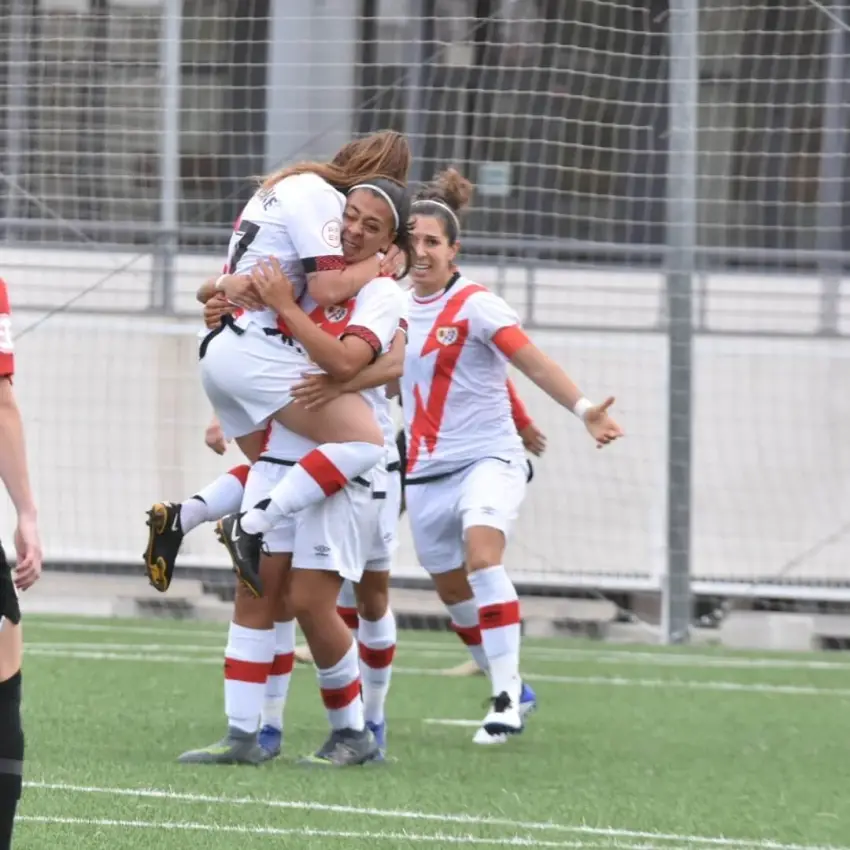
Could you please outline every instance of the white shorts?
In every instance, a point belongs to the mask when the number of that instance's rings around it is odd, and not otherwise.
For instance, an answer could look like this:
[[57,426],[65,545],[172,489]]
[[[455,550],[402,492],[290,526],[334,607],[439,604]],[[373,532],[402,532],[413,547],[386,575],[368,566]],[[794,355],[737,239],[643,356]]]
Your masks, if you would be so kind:
[[[263,457],[252,466],[244,488],[241,510],[245,511],[253,507],[259,502],[267,498],[276,484],[283,480],[292,467],[292,463],[282,464]],[[263,548],[270,554],[292,553],[295,536],[295,517],[286,517],[270,530],[263,535]]]
[[439,574],[459,568],[465,561],[464,543],[466,530],[471,527],[482,526],[495,528],[503,532],[507,538],[523,501],[527,482],[527,465],[523,456],[508,460],[486,458],[456,473],[432,482],[413,484],[408,480],[405,490],[406,503],[415,549],[420,563],[430,574]]
[[228,439],[244,436],[263,428],[272,416],[291,402],[291,389],[300,379],[303,372],[312,365],[300,345],[280,335],[267,335],[262,327],[252,322],[240,332],[227,324],[210,333],[201,344],[202,356],[200,362],[202,384],[220,422],[224,435]]
[[390,570],[392,558],[398,546],[398,526],[402,492],[400,471],[394,470],[386,472],[383,482],[374,481],[374,497],[365,533],[366,547],[366,555],[365,570],[381,572]]
[[362,576],[365,556],[364,535],[364,520],[373,510],[372,486],[367,486],[353,482],[337,493],[299,512],[295,517],[295,537],[293,555],[293,569],[325,570],[338,573],[342,578],[357,583]]

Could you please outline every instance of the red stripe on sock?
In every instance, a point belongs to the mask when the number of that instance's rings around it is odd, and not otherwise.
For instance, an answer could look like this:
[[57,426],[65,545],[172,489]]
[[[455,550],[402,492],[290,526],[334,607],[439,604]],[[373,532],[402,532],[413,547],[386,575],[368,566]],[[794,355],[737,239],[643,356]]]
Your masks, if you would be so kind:
[[359,642],[359,655],[361,660],[369,667],[373,669],[383,669],[388,667],[392,664],[396,648],[395,644],[385,648],[371,648]]
[[283,654],[275,655],[269,675],[276,676],[291,674],[294,666],[294,653]]
[[347,483],[347,478],[326,455],[316,448],[302,458],[298,464],[315,480],[326,496],[330,496],[344,488]]
[[258,684],[264,684],[267,680],[272,665],[271,662],[253,662],[229,658],[225,658],[224,668],[225,678],[227,680]]
[[238,479],[244,488],[251,468],[249,465],[240,465],[229,470],[227,473]]
[[482,644],[481,628],[477,625],[470,627],[463,627],[456,624],[452,623],[452,628],[461,640],[467,646],[478,646]]
[[485,606],[479,608],[479,622],[481,630],[503,627],[520,623],[520,608],[518,599],[510,602],[501,603]]
[[357,609],[337,606],[337,612],[349,629],[354,630],[358,629],[359,625],[359,621]]
[[329,710],[339,710],[344,708],[351,704],[355,699],[359,698],[361,691],[361,683],[359,677],[347,685],[341,688],[333,689],[329,689],[321,688],[321,694],[324,705]]

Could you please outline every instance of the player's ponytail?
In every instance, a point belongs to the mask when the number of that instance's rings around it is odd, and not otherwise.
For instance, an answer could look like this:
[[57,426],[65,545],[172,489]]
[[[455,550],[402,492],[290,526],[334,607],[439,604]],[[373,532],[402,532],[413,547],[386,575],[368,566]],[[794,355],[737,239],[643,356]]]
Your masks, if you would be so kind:
[[437,175],[417,193],[412,205],[412,214],[422,214],[439,218],[443,223],[444,231],[450,245],[456,243],[460,234],[462,214],[469,204],[473,194],[473,184],[454,168],[448,168]]
[[329,163],[304,162],[273,171],[262,180],[262,188],[269,189],[287,177],[305,173],[314,173],[339,190],[345,192],[357,184],[368,182],[370,178],[383,177],[405,184],[411,163],[411,154],[408,142],[404,135],[394,131],[384,130],[347,143]]

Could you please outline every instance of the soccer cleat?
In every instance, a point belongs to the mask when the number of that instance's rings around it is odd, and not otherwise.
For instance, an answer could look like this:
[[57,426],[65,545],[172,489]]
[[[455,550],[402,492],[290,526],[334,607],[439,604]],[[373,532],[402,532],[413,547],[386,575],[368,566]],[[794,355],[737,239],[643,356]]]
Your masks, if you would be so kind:
[[264,725],[260,730],[258,736],[258,743],[260,747],[268,753],[271,758],[277,757],[281,753],[282,741],[282,730],[270,725]]
[[179,756],[178,762],[184,764],[193,764],[258,765],[270,760],[273,756],[258,744],[256,733],[247,733],[231,727],[223,739],[207,747],[188,751]]
[[303,664],[314,665],[314,660],[311,651],[307,645],[300,646],[296,646],[294,653],[294,660],[299,663]]
[[502,734],[506,735],[517,734],[522,731],[523,725],[518,708],[505,691],[491,699],[491,709],[482,723],[482,728],[490,735]]
[[148,518],[146,523],[149,528],[148,544],[143,556],[147,575],[152,586],[160,592],[166,592],[171,583],[178,553],[184,536],[180,516],[180,504],[166,502],[154,504],[147,514]]
[[252,595],[258,598],[262,597],[263,593],[262,583],[259,574],[262,534],[249,534],[242,529],[241,522],[242,514],[229,514],[216,523],[216,533],[220,542],[225,546],[232,561],[233,569],[241,583],[245,586]]
[[444,671],[444,675],[448,676],[457,677],[486,676],[486,674],[473,659],[468,659],[460,664]]
[[375,736],[368,727],[361,731],[356,731],[351,729],[333,730],[329,738],[316,753],[302,758],[298,762],[305,765],[340,767],[361,765],[377,760],[380,752]]
[[523,727],[528,716],[537,710],[537,699],[535,691],[527,684],[523,681],[519,703],[519,713],[520,717],[523,722]]
[[367,721],[366,724],[367,729],[372,732],[376,741],[378,748],[378,752],[372,761],[379,762],[383,762],[386,758],[386,721],[378,724]]

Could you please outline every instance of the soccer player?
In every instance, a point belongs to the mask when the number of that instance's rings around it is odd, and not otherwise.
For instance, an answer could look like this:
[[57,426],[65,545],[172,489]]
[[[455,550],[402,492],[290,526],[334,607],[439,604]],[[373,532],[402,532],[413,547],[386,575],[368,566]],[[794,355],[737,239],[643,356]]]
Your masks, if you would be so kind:
[[522,442],[513,421],[506,382],[508,362],[515,366],[552,398],[580,418],[600,447],[622,436],[620,427],[608,414],[613,397],[598,405],[587,400],[567,374],[528,339],[515,312],[499,297],[464,277],[454,266],[460,245],[460,215],[470,198],[472,185],[453,169],[442,173],[419,193],[411,208],[412,288],[409,312],[409,338],[401,384],[407,443],[406,505],[418,559],[433,579],[457,629],[478,630],[492,688],[491,708],[473,739],[479,743],[500,743],[523,729],[521,699],[524,688],[519,674],[520,614],[518,595],[503,565],[506,539],[524,497],[527,468]]
[[0,850],[10,849],[17,802],[21,795],[24,752],[24,739],[21,720],[21,680],[22,640],[17,592],[27,590],[39,579],[42,566],[42,553],[37,524],[37,515],[29,481],[22,421],[13,391],[14,359],[9,303],[6,285],[0,278],[0,476],[16,510],[17,520],[14,542],[17,556],[14,574],[0,544]]
[[[382,457],[381,433],[366,401],[352,395],[341,398],[321,419],[290,405],[289,390],[306,366],[305,354],[277,315],[263,303],[247,273],[264,257],[277,257],[294,283],[296,297],[308,291],[317,303],[328,306],[344,302],[382,272],[381,260],[375,255],[355,264],[345,264],[342,247],[342,214],[346,191],[377,173],[403,183],[409,168],[411,151],[404,136],[387,130],[347,144],[331,163],[304,163],[272,173],[246,205],[236,223],[229,247],[227,271],[212,288],[206,284],[199,292],[199,299],[206,302],[218,290],[242,310],[206,336],[200,347],[202,381],[227,439],[235,438],[248,459],[257,457],[263,441],[265,425],[275,416],[289,429],[315,441],[323,450],[303,459],[307,476],[320,465],[336,470],[340,483],[372,468]],[[259,543],[255,532],[272,526],[277,519],[327,496],[319,486],[295,491],[283,481],[266,510],[250,518],[256,527],[243,534],[235,513],[221,530],[227,546],[247,559],[256,561]],[[146,564],[151,583],[167,589],[175,553],[155,539],[179,523],[178,511],[162,503],[155,506]],[[240,576],[253,593],[262,593],[253,576]]]
[[[360,478],[329,499],[280,522],[263,535],[268,554],[259,566],[267,593],[259,600],[238,587],[225,664],[225,699],[229,730],[225,739],[205,749],[185,753],[180,761],[212,763],[257,762],[280,751],[283,705],[291,671],[295,637],[293,615],[298,616],[308,639],[318,640],[312,624],[320,621],[318,653],[331,660],[318,675],[334,733],[317,757],[326,763],[371,758],[375,753],[374,738],[358,720],[362,711],[358,687],[357,699],[335,683],[351,675],[349,647],[332,644],[335,610],[333,603],[326,618],[320,606],[324,585],[336,582],[331,599],[335,602],[339,581],[336,571],[358,577],[362,569],[357,518],[371,512],[372,488]],[[260,265],[253,276],[261,293],[285,319],[315,364],[342,378],[388,347],[406,305],[406,298],[392,278],[380,277],[363,288],[354,300],[324,309],[305,295],[296,308],[291,285],[278,264]],[[386,248],[389,240],[399,237],[400,222],[406,222],[409,203],[401,186],[378,178],[371,184],[349,190],[342,233],[346,259],[352,262]],[[242,503],[247,509],[266,498],[278,483],[295,472],[296,461],[316,448],[316,444],[272,422],[268,446],[250,472]],[[364,338],[370,341],[370,356],[363,360],[359,344]],[[288,577],[293,550],[298,574]],[[270,605],[283,596],[284,612]],[[336,750],[344,751],[344,758],[330,758]],[[261,712],[264,721],[258,738],[257,729]],[[343,696],[350,697],[343,707],[338,704]],[[361,216],[360,209],[373,212]]]

